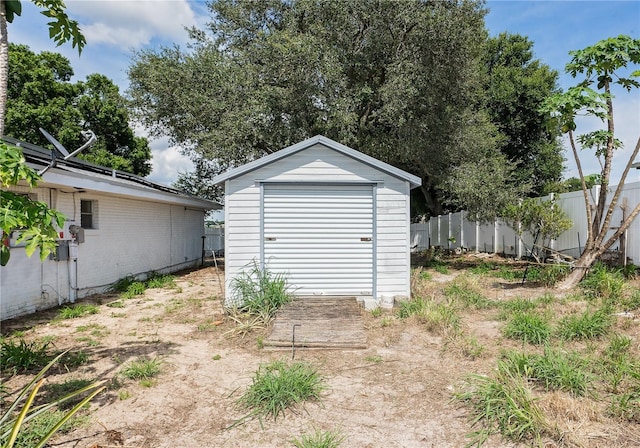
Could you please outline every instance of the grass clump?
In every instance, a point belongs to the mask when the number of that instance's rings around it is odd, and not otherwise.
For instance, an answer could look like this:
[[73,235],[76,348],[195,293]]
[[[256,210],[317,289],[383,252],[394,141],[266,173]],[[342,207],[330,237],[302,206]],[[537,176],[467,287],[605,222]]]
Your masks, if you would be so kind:
[[[58,410],[52,409],[38,415],[23,425],[13,446],[15,448],[34,448],[51,431],[66,414],[65,410]],[[60,426],[56,432],[63,433],[67,433],[74,429],[88,422],[89,416],[74,415]],[[0,438],[0,446],[4,446],[6,440]]]
[[546,343],[550,338],[552,331],[551,325],[546,318],[532,311],[518,312],[514,313],[503,329],[503,333],[508,339],[520,340],[524,342],[537,345]]
[[129,285],[125,291],[120,294],[123,299],[130,299],[136,296],[144,294],[147,288],[144,282],[135,281]]
[[156,288],[175,287],[176,285],[174,276],[167,274],[159,274],[155,272],[151,272],[147,277],[146,284],[147,288]]
[[447,297],[460,303],[465,307],[472,307],[476,309],[488,309],[496,305],[493,301],[488,299],[478,291],[476,287],[470,283],[468,279],[463,277],[460,277],[455,280],[453,284],[445,288],[444,292]]
[[140,358],[131,362],[122,369],[121,374],[125,377],[132,380],[149,380],[157,376],[161,371],[161,362],[157,359],[150,359]]
[[0,366],[2,370],[9,369],[15,372],[22,371],[28,371],[34,369],[43,367],[50,362],[52,357],[49,353],[50,340],[26,342],[23,338],[17,341],[9,339],[0,341]]
[[318,400],[324,387],[324,380],[310,364],[302,362],[296,362],[289,364],[282,360],[278,360],[260,366],[255,374],[251,385],[238,401],[238,404],[253,411],[240,421],[250,417],[273,417],[274,421],[280,413],[284,414],[285,410],[309,400]]
[[585,277],[580,284],[587,296],[592,299],[601,299],[605,302],[618,302],[621,298],[625,281],[625,277],[619,269],[614,270],[607,267],[601,263],[596,263]]
[[97,314],[99,310],[98,306],[91,304],[77,304],[73,306],[66,306],[60,309],[58,312],[57,318],[63,320],[77,318],[93,314]]
[[582,357],[575,353],[568,353],[559,349],[545,347],[543,355],[535,354],[529,355],[511,352],[505,355],[505,365],[516,373],[540,384],[547,390],[560,390],[569,392],[576,396],[582,396],[586,394],[590,379],[587,370],[588,362]]
[[416,297],[409,300],[400,302],[399,308],[397,312],[397,316],[402,319],[413,317],[419,322],[426,325],[428,330],[443,333],[450,329],[457,330],[460,325],[460,318],[455,307],[451,304],[440,303],[421,297]]
[[277,310],[282,306],[292,300],[286,278],[283,274],[273,273],[267,267],[261,268],[255,262],[250,271],[242,273],[234,279],[232,285],[233,293],[239,305],[237,309],[250,315],[259,317],[263,324],[267,324],[274,317]]
[[614,334],[611,338],[607,347],[605,347],[597,365],[597,370],[600,376],[605,382],[608,391],[616,394],[626,390],[636,390],[640,393],[640,361],[633,356],[630,351],[632,344],[632,339],[626,335]]
[[538,282],[547,287],[552,287],[554,286],[569,273],[569,266],[558,264],[547,264],[542,266],[535,266],[528,268],[527,273],[526,280],[533,282]]
[[499,307],[501,311],[499,317],[502,320],[506,320],[510,316],[516,313],[523,313],[531,311],[537,307],[537,303],[534,301],[519,297],[514,298],[506,301],[499,302]]
[[569,316],[561,320],[558,327],[558,336],[563,339],[568,341],[575,340],[588,340],[598,338],[608,333],[613,322],[608,309],[600,309],[593,312],[587,310],[580,315],[575,315]]
[[525,379],[517,373],[504,361],[499,361],[497,369],[492,376],[474,375],[469,376],[466,381],[466,391],[456,394],[456,398],[468,404],[473,409],[472,427],[482,426],[467,436],[472,439],[469,445],[481,446],[492,434],[499,433],[509,440],[517,442],[530,441],[539,443],[542,435],[546,434],[548,426],[543,413],[534,400]]
[[299,438],[295,438],[290,442],[297,448],[338,448],[346,438],[340,431],[324,431],[316,430],[314,433],[301,435]]

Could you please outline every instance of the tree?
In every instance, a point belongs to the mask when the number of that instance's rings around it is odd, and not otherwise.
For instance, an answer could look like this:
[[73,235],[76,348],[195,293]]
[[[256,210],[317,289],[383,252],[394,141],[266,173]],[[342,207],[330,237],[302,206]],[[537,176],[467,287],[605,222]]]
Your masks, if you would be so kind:
[[[615,137],[614,108],[612,89],[616,85],[629,92],[640,87],[640,82],[633,78],[640,78],[640,69],[626,76],[622,73],[629,64],[640,64],[640,39],[622,36],[606,39],[582,50],[569,52],[572,57],[565,70],[575,78],[579,75],[583,75],[584,79],[574,87],[569,88],[565,93],[554,95],[545,102],[544,110],[552,114],[563,132],[568,134],[570,145],[577,167],[584,198],[587,219],[589,223],[587,239],[582,254],[576,262],[572,271],[557,287],[561,289],[569,289],[577,284],[597,258],[613,245],[628,228],[640,211],[640,204],[636,205],[610,237],[607,236],[611,228],[611,218],[616,207],[628,173],[634,160],[640,150],[640,136],[626,165],[617,188],[610,198],[609,186],[612,164],[616,150],[622,147],[621,142]],[[579,148],[592,150],[601,163],[602,168],[599,179],[601,186],[597,200],[593,204],[590,198],[578,150]],[[606,124],[606,129],[599,130],[576,136],[576,117],[580,114],[596,117]]]
[[533,42],[521,35],[503,33],[498,36],[487,40],[484,63],[487,74],[484,85],[487,96],[487,110],[491,119],[503,137],[500,148],[507,158],[515,164],[515,175],[519,183],[531,184],[530,196],[538,196],[545,194],[546,185],[560,181],[564,162],[558,129],[548,126],[548,116],[540,111],[543,101],[550,95],[559,91],[557,85],[558,73],[547,65],[533,58]]
[[84,142],[81,136],[81,130],[90,129],[97,135],[97,143],[77,156],[88,161],[143,176],[149,174],[151,153],[147,139],[136,137],[130,125],[125,99],[120,95],[118,87],[104,75],[90,74],[84,82],[72,83],[73,70],[68,60],[60,54],[50,52],[34,53],[27,46],[11,44],[9,53],[10,63],[8,97],[5,130],[6,134],[25,141],[43,146],[50,146],[49,142],[39,131],[40,126],[49,131],[66,147],[70,149],[81,146]]
[[[58,45],[71,41],[73,47],[77,47],[79,54],[86,44],[86,40],[79,27],[78,22],[69,18],[65,11],[65,3],[61,0],[32,0],[35,5],[42,9],[41,13],[52,20],[48,22],[50,38]],[[21,0],[2,0],[0,4],[0,139],[4,134],[4,128],[7,94],[7,83],[9,66],[7,22],[12,23],[16,15],[20,16],[22,11]]]
[[[14,229],[23,229],[18,241],[26,243],[26,252],[30,255],[39,247],[42,260],[55,248],[57,235],[54,224],[62,225],[65,217],[57,211],[49,209],[44,203],[33,201],[29,198],[3,189],[0,193],[0,227],[2,231],[0,243],[0,264],[4,266],[8,263],[10,255],[7,239]],[[19,0],[0,1],[0,181],[3,188],[15,185],[22,180],[33,188],[40,177],[34,171],[25,165],[25,160],[19,149],[6,145],[1,139],[4,135],[9,60],[8,47],[7,22],[11,23],[17,15],[21,15],[21,4]],[[69,19],[64,10],[65,6],[62,0],[33,0],[34,4],[43,9],[42,13],[53,20],[49,24],[49,35],[59,45],[68,41],[81,52],[86,42],[76,21]]]
[[478,165],[504,162],[496,145],[497,132],[482,108],[481,57],[486,36],[483,19],[485,12],[481,1],[359,1],[271,0],[249,1],[223,0],[210,3],[212,18],[207,30],[190,29],[191,42],[187,50],[175,47],[141,51],[135,55],[129,71],[130,85],[129,95],[136,115],[154,136],[167,135],[194,159],[214,160],[220,170],[240,165],[319,133],[422,177],[423,199],[432,215],[444,211],[445,180],[461,162]]

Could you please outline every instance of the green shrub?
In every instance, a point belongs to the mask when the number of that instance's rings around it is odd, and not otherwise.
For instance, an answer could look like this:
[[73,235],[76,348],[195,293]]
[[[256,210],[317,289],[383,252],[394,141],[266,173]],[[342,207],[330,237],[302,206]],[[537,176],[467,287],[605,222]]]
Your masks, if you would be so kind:
[[545,317],[533,312],[515,312],[512,316],[503,329],[503,334],[508,338],[516,340],[520,340],[526,343],[535,344],[541,344],[546,343],[551,335],[551,325]]
[[22,371],[28,371],[34,369],[43,367],[50,362],[52,357],[48,351],[50,345],[50,341],[37,341],[27,342],[21,338],[18,342],[11,340],[4,339],[0,341],[0,366],[2,370],[7,369],[11,369],[15,372]]
[[587,310],[580,315],[575,315],[569,316],[561,320],[558,326],[558,333],[559,337],[565,340],[587,340],[597,338],[606,334],[609,330],[613,322],[608,309],[600,309],[593,312]]
[[308,400],[318,400],[324,387],[323,380],[319,375],[314,367],[307,363],[299,362],[288,364],[284,361],[274,361],[270,363],[261,365],[255,374],[251,385],[238,401],[239,405],[252,410],[250,414],[241,420],[251,417],[271,416],[275,419],[287,409],[294,405],[300,404]]
[[132,275],[127,276],[122,278],[117,281],[111,285],[110,290],[113,292],[122,293],[126,291],[132,283],[137,282],[136,278]]

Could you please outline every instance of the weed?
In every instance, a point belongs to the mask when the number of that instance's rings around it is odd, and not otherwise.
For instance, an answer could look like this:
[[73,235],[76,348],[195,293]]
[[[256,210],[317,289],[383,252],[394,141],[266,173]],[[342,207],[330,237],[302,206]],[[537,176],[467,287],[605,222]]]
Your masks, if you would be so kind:
[[83,342],[92,347],[98,346],[100,344],[97,340],[92,338],[92,337],[87,336],[83,336],[76,339],[79,342]]
[[548,265],[530,267],[527,271],[527,280],[533,282],[538,282],[547,287],[552,287],[569,273],[569,267],[564,265],[556,264],[546,264]]
[[447,265],[444,263],[439,262],[437,263],[432,263],[432,268],[437,272],[441,274],[445,275],[449,274],[449,270]]
[[240,310],[254,316],[259,316],[263,324],[267,325],[280,307],[292,299],[286,279],[284,275],[273,273],[266,267],[262,268],[255,262],[253,266],[248,272],[244,271],[232,281],[232,286],[233,294],[240,304],[239,309]]
[[216,356],[215,354],[212,358],[213,360],[217,360],[216,361],[221,359],[222,358],[221,355],[217,354]]
[[369,355],[365,357],[365,361],[373,363],[381,363],[383,362],[383,358],[381,356],[377,355]]
[[104,337],[110,334],[110,332],[106,326],[98,324],[88,324],[90,325],[79,326],[76,328],[76,332],[90,332],[91,335],[97,337]]
[[485,351],[485,347],[479,343],[476,337],[464,334],[462,331],[457,331],[452,334],[445,343],[444,348],[447,350],[452,349],[456,350],[465,357],[474,360],[481,357]]
[[640,290],[636,289],[627,297],[623,299],[621,302],[622,309],[625,311],[634,311],[640,309]]
[[429,281],[432,280],[432,276],[430,272],[426,271],[421,271],[419,275],[420,279],[425,281]]
[[614,334],[610,340],[609,345],[604,349],[598,364],[601,377],[606,380],[606,384],[611,392],[618,393],[622,385],[627,381],[633,379],[634,372],[639,371],[640,363],[631,356],[630,351],[632,341],[630,337],[618,334]]
[[535,381],[541,383],[546,390],[560,390],[572,393],[577,396],[583,396],[586,392],[590,380],[585,368],[588,364],[587,360],[575,353],[568,353],[561,350],[545,347],[543,355],[534,354],[528,355],[517,353],[508,353],[504,355],[506,360],[505,364],[508,368],[512,367],[513,371],[527,378],[531,378]]
[[146,282],[148,288],[157,288],[174,287],[176,286],[175,281],[175,277],[171,275],[164,275],[153,272],[148,275]]
[[[61,410],[49,410],[38,415],[24,425],[14,444],[14,448],[31,448],[37,445],[65,415],[65,411]],[[88,421],[88,417],[82,417],[76,415],[64,423],[57,432],[64,433],[68,433],[73,429],[84,424]],[[0,443],[4,444],[5,440],[0,440]]]
[[156,383],[154,379],[150,378],[144,378],[140,380],[140,385],[143,387],[149,388],[154,386]]
[[517,297],[506,301],[499,302],[499,307],[501,310],[499,317],[502,320],[506,320],[510,316],[515,313],[522,313],[530,311],[536,308],[537,306],[536,302],[521,297]]
[[613,397],[611,404],[609,408],[609,413],[615,417],[628,422],[636,423],[640,423],[640,391],[634,391]]
[[77,304],[71,307],[67,306],[60,309],[58,312],[57,318],[62,320],[82,317],[87,315],[96,314],[99,312],[99,308],[95,305],[89,304]]
[[600,309],[594,312],[587,310],[581,315],[574,315],[566,317],[560,322],[557,330],[559,337],[565,340],[587,340],[597,338],[606,334],[609,330],[612,324],[612,319],[607,309]]
[[588,297],[592,299],[601,299],[606,302],[617,302],[621,297],[625,279],[620,270],[611,270],[601,263],[595,263],[590,271],[581,282],[580,285],[585,291]]
[[81,350],[74,352],[68,352],[61,358],[60,362],[68,369],[77,367],[86,363],[90,360],[90,356],[85,352]]
[[505,337],[516,340],[520,340],[526,343],[537,344],[542,344],[547,342],[551,334],[551,326],[547,319],[537,313],[531,312],[515,312],[502,331]]
[[[45,393],[45,398],[49,401],[55,401],[60,399],[69,394],[93,384],[93,380],[75,379],[71,379],[61,383],[56,383],[48,384],[42,388]],[[82,400],[82,396],[76,396],[62,403],[61,408],[66,409],[73,407]]]
[[197,325],[197,331],[202,332],[210,332],[216,330],[218,326],[222,324],[222,321],[219,320],[207,319],[203,322]]
[[460,324],[460,318],[455,308],[450,304],[445,304],[437,303],[432,300],[428,300],[421,297],[416,297],[410,300],[401,302],[397,314],[398,318],[405,319],[414,316],[421,323],[425,324],[428,330],[436,331],[442,333],[450,329],[458,329]]
[[111,317],[116,318],[123,318],[127,316],[127,314],[125,313],[111,313]]
[[345,436],[339,431],[323,431],[315,430],[315,432],[311,434],[303,434],[298,438],[294,438],[291,442],[297,448],[336,448],[340,446],[345,439]]
[[128,285],[125,291],[120,294],[123,299],[130,299],[136,296],[144,294],[146,287],[145,282],[135,281]]
[[387,327],[392,325],[393,321],[393,317],[391,316],[384,316],[380,321],[380,326],[383,328]]
[[489,272],[496,268],[495,264],[486,262],[482,262],[477,265],[469,269],[470,272],[476,275],[485,275],[489,274]]
[[110,286],[110,291],[120,293],[122,293],[126,291],[132,283],[136,282],[136,278],[131,275],[122,278],[117,281]]
[[150,359],[140,358],[131,362],[120,371],[124,377],[133,380],[148,380],[158,375],[161,370],[161,362],[157,359]]
[[121,300],[117,300],[106,304],[107,307],[116,308],[124,308],[125,306],[124,302]]
[[497,271],[493,272],[491,276],[499,278],[509,281],[519,280],[523,275],[519,271],[515,269],[511,269],[505,266],[500,266]]
[[492,376],[472,375],[466,378],[467,391],[455,394],[456,398],[465,402],[473,409],[475,416],[472,420],[472,426],[480,425],[483,427],[468,435],[472,440],[469,445],[481,446],[492,434],[499,432],[507,439],[518,442],[528,440],[539,443],[542,435],[546,433],[548,426],[543,413],[534,400],[525,380],[518,374],[514,373],[510,367],[503,361],[499,361],[497,369]]
[[638,274],[639,267],[631,263],[628,264],[622,267],[620,271],[624,278],[628,280],[633,280],[637,278]]
[[457,300],[460,303],[465,307],[472,307],[476,309],[488,309],[493,307],[496,303],[483,296],[473,284],[465,277],[458,277],[453,284],[445,288],[444,292],[447,297]]
[[11,369],[15,372],[22,371],[27,371],[36,368],[42,368],[52,359],[48,352],[50,341],[37,341],[27,342],[21,339],[16,343],[14,340],[4,340],[0,341],[0,365],[3,369]]
[[323,380],[312,365],[300,361],[288,365],[285,361],[274,361],[268,364],[261,365],[255,374],[251,385],[238,401],[239,405],[252,410],[248,416],[242,419],[238,423],[248,418],[258,416],[259,418],[269,416],[275,419],[288,408],[308,400],[318,400],[324,387]]
[[125,400],[131,397],[131,395],[129,391],[127,390],[122,390],[118,391],[118,399],[122,401],[123,400]]
[[381,307],[377,306],[370,311],[371,316],[375,318],[378,318],[382,316],[382,311]]

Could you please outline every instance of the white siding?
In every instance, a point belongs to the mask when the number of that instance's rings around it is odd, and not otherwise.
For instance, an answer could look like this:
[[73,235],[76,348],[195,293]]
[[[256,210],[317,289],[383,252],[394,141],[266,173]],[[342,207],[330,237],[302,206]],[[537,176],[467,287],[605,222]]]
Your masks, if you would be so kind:
[[409,248],[409,183],[405,181],[322,145],[314,145],[275,162],[258,168],[227,181],[225,185],[225,250],[227,298],[229,304],[234,298],[232,285],[233,278],[255,261],[260,262],[261,240],[261,182],[289,182],[293,181],[323,183],[351,182],[376,183],[376,242],[377,248],[375,261],[376,269],[375,273],[377,297],[409,296],[409,279],[410,271]]
[[[138,200],[88,192],[65,192],[71,189],[38,188],[38,198],[65,214],[67,219],[80,224],[80,200],[93,200],[97,206],[94,221],[98,228],[85,230],[85,242],[79,245],[77,266],[78,298],[101,291],[118,279],[130,274],[137,275],[153,270],[168,272],[192,265],[200,260],[204,227],[204,212],[182,206]],[[47,260],[41,264],[37,253],[28,260],[21,247],[11,250],[11,260],[0,272],[1,319],[8,319],[67,302],[70,295],[68,262]]]

